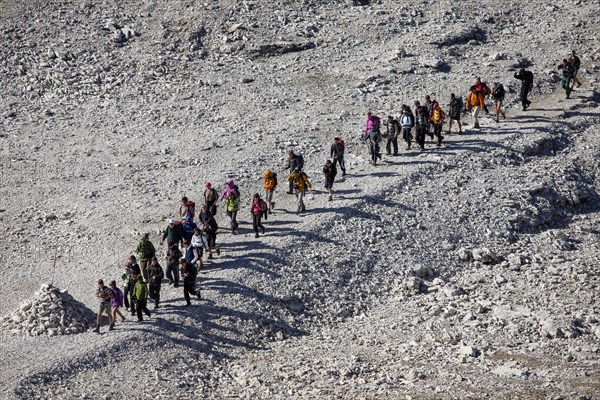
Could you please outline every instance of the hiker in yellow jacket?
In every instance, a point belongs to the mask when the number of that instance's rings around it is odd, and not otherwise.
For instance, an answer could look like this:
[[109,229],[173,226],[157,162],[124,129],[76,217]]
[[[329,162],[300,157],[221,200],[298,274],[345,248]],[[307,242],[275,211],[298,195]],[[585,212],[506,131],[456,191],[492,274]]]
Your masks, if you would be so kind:
[[484,107],[484,100],[482,94],[476,90],[475,86],[472,86],[470,90],[470,94],[468,95],[466,104],[465,106],[466,110],[470,110],[474,121],[474,128],[480,128],[479,121],[478,117],[479,117],[480,110]]
[[430,120],[433,126],[433,132],[435,137],[437,137],[437,147],[440,147],[443,139],[442,130],[445,118],[445,114],[442,110],[437,101],[433,101],[432,107],[432,111],[431,115]]
[[297,198],[298,204],[297,213],[303,212],[306,210],[305,205],[303,200],[305,192],[312,187],[307,175],[303,172],[294,171],[289,177],[288,179],[292,184]]

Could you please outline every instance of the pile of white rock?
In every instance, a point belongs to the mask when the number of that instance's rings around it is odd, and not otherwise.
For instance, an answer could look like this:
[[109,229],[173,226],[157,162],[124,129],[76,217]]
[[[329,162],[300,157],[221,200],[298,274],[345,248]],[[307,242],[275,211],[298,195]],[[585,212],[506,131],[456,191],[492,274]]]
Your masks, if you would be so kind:
[[49,284],[43,284],[40,289],[29,299],[24,301],[16,310],[0,319],[0,331],[11,335],[34,336],[45,335],[52,336],[85,332],[94,324],[95,316],[93,312],[83,304],[76,300],[65,290],[61,290]]

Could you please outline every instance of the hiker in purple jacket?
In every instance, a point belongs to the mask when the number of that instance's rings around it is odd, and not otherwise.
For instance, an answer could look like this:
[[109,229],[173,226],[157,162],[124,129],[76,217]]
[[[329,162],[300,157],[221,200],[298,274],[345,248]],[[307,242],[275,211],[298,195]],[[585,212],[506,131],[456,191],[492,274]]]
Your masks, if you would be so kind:
[[111,305],[113,309],[113,321],[115,321],[118,314],[123,322],[127,318],[125,318],[120,311],[120,308],[123,307],[124,301],[124,295],[122,291],[117,287],[115,280],[112,280],[109,285],[113,292],[113,297],[111,300]]
[[220,201],[222,201],[226,198],[232,193],[237,197],[239,196],[239,193],[237,185],[236,186],[233,180],[234,179],[227,179],[226,182],[226,187],[222,193],[220,197]]

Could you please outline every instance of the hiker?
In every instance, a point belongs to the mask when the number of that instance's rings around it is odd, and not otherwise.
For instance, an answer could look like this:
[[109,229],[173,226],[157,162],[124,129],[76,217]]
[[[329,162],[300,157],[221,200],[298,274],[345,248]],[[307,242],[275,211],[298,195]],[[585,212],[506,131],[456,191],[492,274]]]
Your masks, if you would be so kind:
[[523,111],[526,111],[529,107],[531,103],[528,99],[528,94],[532,91],[533,85],[533,79],[534,77],[532,72],[522,68],[514,74],[514,78],[515,78],[521,81],[520,96]]
[[450,102],[448,106],[448,115],[449,119],[448,128],[447,134],[451,134],[452,125],[453,121],[456,121],[459,129],[459,134],[462,134],[461,114],[464,107],[461,98],[456,96],[453,92],[451,95]]
[[[429,124],[430,113],[427,107],[428,106],[423,105],[417,100],[415,100],[414,103],[415,108],[415,112],[418,114],[420,109],[421,110],[422,110],[427,120],[427,125],[425,130],[425,134],[430,134],[430,122]],[[433,135],[431,135],[431,138],[433,138]]]
[[170,248],[173,244],[178,246],[183,238],[183,228],[180,222],[172,218],[168,220],[169,224],[165,230],[163,234],[162,238],[160,242],[161,246],[164,242],[165,238],[167,239],[167,246]]
[[268,207],[268,213],[270,214],[275,207],[275,203],[273,200],[273,195],[278,183],[277,174],[268,169],[264,172],[263,179],[263,186],[265,190],[265,199],[267,203]]
[[445,114],[439,105],[438,101],[433,101],[432,109],[431,122],[433,126],[433,131],[434,135],[437,139],[437,147],[441,147],[442,140],[444,139],[442,132],[443,125],[445,118]]
[[402,136],[407,144],[407,150],[411,149],[412,136],[411,129],[415,125],[414,116],[408,105],[401,105],[402,114],[400,117],[399,122],[402,128]]
[[380,118],[369,111],[367,114],[367,119],[364,130],[363,141],[369,141],[369,149],[371,157],[371,164],[376,165],[376,160],[382,158],[379,147],[379,143],[381,140],[380,122]]
[[237,221],[237,213],[239,209],[239,196],[237,196],[232,191],[225,200],[226,206],[227,215],[228,215],[230,219],[230,223],[232,234],[237,234],[239,225]]
[[499,121],[499,117],[501,114],[503,118],[506,119],[505,113],[502,109],[502,105],[504,100],[505,94],[505,90],[502,84],[498,82],[494,82],[492,89],[491,95],[494,100],[495,106],[495,116],[496,116],[495,120],[498,124]]
[[120,308],[123,307],[124,299],[124,295],[122,291],[117,286],[115,280],[112,280],[109,284],[110,289],[113,291],[113,296],[111,300],[111,305],[113,312],[113,325],[116,320],[118,314],[124,322],[126,318],[121,314]]
[[122,277],[124,284],[124,304],[126,309],[135,311],[135,305],[132,299],[132,292],[135,282],[130,283],[133,273],[137,277],[141,272],[140,268],[136,261],[136,256],[131,255],[128,262],[125,263],[125,272]]
[[308,186],[308,188],[312,188],[312,185],[309,180],[307,175],[303,172],[294,171],[288,179],[293,185],[296,195],[298,205],[297,208],[297,213],[300,213],[306,211],[304,200],[304,196]]
[[161,284],[165,274],[163,270],[156,257],[153,257],[150,264],[148,271],[149,277],[149,297],[154,300],[154,309],[157,309],[159,307]]
[[141,272],[145,280],[147,280],[148,276],[147,268],[151,260],[155,255],[156,251],[154,246],[149,239],[149,233],[144,233],[142,237],[135,250],[138,255],[140,262]]
[[259,236],[259,227],[263,235],[265,232],[265,228],[261,222],[261,218],[264,212],[267,208],[267,205],[265,201],[261,199],[258,193],[255,193],[252,201],[251,208],[252,220],[253,228],[255,232],[255,237],[258,238]]
[[[433,112],[433,102],[431,99],[430,95],[426,95],[425,98],[425,104],[424,106],[427,110],[429,120],[431,120],[431,116]],[[434,138],[433,129],[433,127],[431,123],[429,123],[427,133],[430,137],[432,139]]]
[[166,255],[167,259],[166,277],[169,281],[169,284],[174,284],[174,288],[179,286],[179,271],[178,267],[179,259],[183,256],[177,245],[172,245],[168,250]]
[[202,260],[205,248],[208,252],[209,247],[207,239],[201,229],[196,228],[193,236],[191,242],[191,246],[195,248],[199,252],[198,265],[198,270],[202,269],[203,265],[203,261]]
[[182,258],[180,261],[180,271],[183,278],[183,287],[184,297],[186,301],[186,306],[191,306],[190,294],[195,295],[201,300],[200,290],[195,287],[196,283],[197,271]]
[[235,184],[233,179],[227,179],[226,182],[226,186],[219,199],[221,201],[229,197],[230,194],[232,194],[236,197],[239,197],[240,195],[238,186]]
[[200,214],[199,218],[202,225],[202,230],[206,236],[208,244],[208,260],[213,258],[212,254],[214,250],[219,256],[220,252],[220,249],[216,247],[216,242],[218,227],[216,220],[213,215],[212,215],[203,207]]
[[203,194],[204,201],[204,205],[207,211],[211,213],[214,216],[216,216],[217,208],[216,204],[218,200],[219,196],[217,191],[212,186],[211,182],[207,181],[205,184],[205,190]]
[[138,275],[136,283],[134,287],[134,295],[136,300],[137,306],[137,313],[138,321],[143,321],[142,312],[146,314],[149,318],[151,315],[147,308],[148,288],[142,276]]
[[130,270],[130,275],[127,286],[125,296],[129,295],[130,299],[130,306],[129,310],[130,310],[132,316],[136,315],[137,304],[134,292],[135,285],[137,282],[138,277],[142,276],[141,273],[134,270]]
[[183,232],[183,239],[189,241],[187,242],[191,242],[192,237],[197,226],[193,221],[190,215],[182,222]]
[[369,131],[373,130],[378,131],[380,131],[381,121],[379,117],[375,115],[370,111],[368,112],[367,113],[367,119],[365,125],[364,131],[365,135],[367,135]]
[[[287,164],[282,168],[285,170],[289,169],[290,175],[294,172],[301,172],[304,166],[304,159],[301,153],[294,151],[290,149],[288,152],[288,157]],[[287,194],[292,194],[294,190],[290,182]]]
[[342,176],[346,176],[346,170],[344,158],[345,150],[345,143],[343,139],[339,137],[335,137],[330,152],[330,156],[333,160],[333,164],[339,163],[340,170],[342,171]]
[[386,131],[387,135],[386,146],[386,152],[387,156],[392,155],[392,146],[393,148],[393,155],[396,156],[398,155],[398,137],[400,134],[401,129],[398,120],[392,117],[393,116],[388,116],[386,124]]
[[98,282],[96,293],[96,296],[100,301],[99,309],[97,314],[96,325],[94,332],[99,333],[100,331],[100,326],[103,312],[107,312],[106,313],[109,319],[109,331],[114,329],[114,322],[112,313],[111,308],[111,300],[113,297],[113,291],[109,287],[105,286],[103,281],[101,278]]
[[480,111],[483,107],[484,101],[481,93],[476,90],[473,85],[470,89],[470,93],[468,97],[467,96],[467,101],[465,107],[466,110],[470,110],[473,118],[473,128],[480,128],[479,121],[479,115]]
[[337,169],[335,165],[332,161],[327,159],[323,168],[323,172],[325,176],[325,181],[324,186],[327,191],[329,195],[328,197],[328,201],[332,201],[333,187],[334,181],[337,174]]
[[184,221],[188,216],[192,218],[192,221],[195,216],[195,203],[191,201],[190,202],[186,196],[182,197],[181,202],[179,209],[179,219],[180,221]]
[[417,111],[416,122],[415,120],[416,126],[416,141],[422,151],[425,147],[425,136],[427,133],[429,122],[428,114],[426,109],[420,106]]
[[558,66],[558,70],[562,70],[563,77],[561,82],[561,86],[565,91],[566,95],[566,99],[569,99],[572,90],[571,81],[574,77],[574,73],[575,69],[571,63],[567,59],[563,59],[562,64]]
[[482,82],[480,77],[476,77],[475,84],[474,83],[475,88],[481,95],[484,101],[483,104],[483,108],[486,114],[489,114],[489,111],[485,103],[485,98],[491,96],[491,91],[489,87],[488,87],[486,83]]
[[581,62],[580,58],[576,55],[576,51],[572,49],[571,55],[568,61],[571,63],[574,69],[573,76],[573,87],[576,83],[577,87],[580,87],[582,85],[577,76],[581,66]]
[[197,263],[200,258],[200,255],[198,251],[195,247],[191,246],[190,242],[184,239],[183,243],[184,257],[185,261],[195,269],[196,269],[197,271],[198,267]]

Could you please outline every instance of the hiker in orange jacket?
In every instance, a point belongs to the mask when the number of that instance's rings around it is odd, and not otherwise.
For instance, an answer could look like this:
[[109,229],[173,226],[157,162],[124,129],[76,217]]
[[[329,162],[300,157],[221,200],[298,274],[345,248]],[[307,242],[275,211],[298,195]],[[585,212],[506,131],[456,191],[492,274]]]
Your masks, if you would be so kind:
[[484,100],[482,94],[476,90],[475,86],[472,86],[470,90],[470,94],[468,95],[466,104],[465,106],[466,110],[471,110],[471,113],[474,120],[474,128],[480,128],[479,121],[478,117],[480,112],[484,105]]
[[274,208],[275,204],[273,201],[273,194],[278,182],[276,173],[268,169],[264,172],[263,181],[263,186],[265,190],[265,200],[268,206],[268,213],[270,214]]

